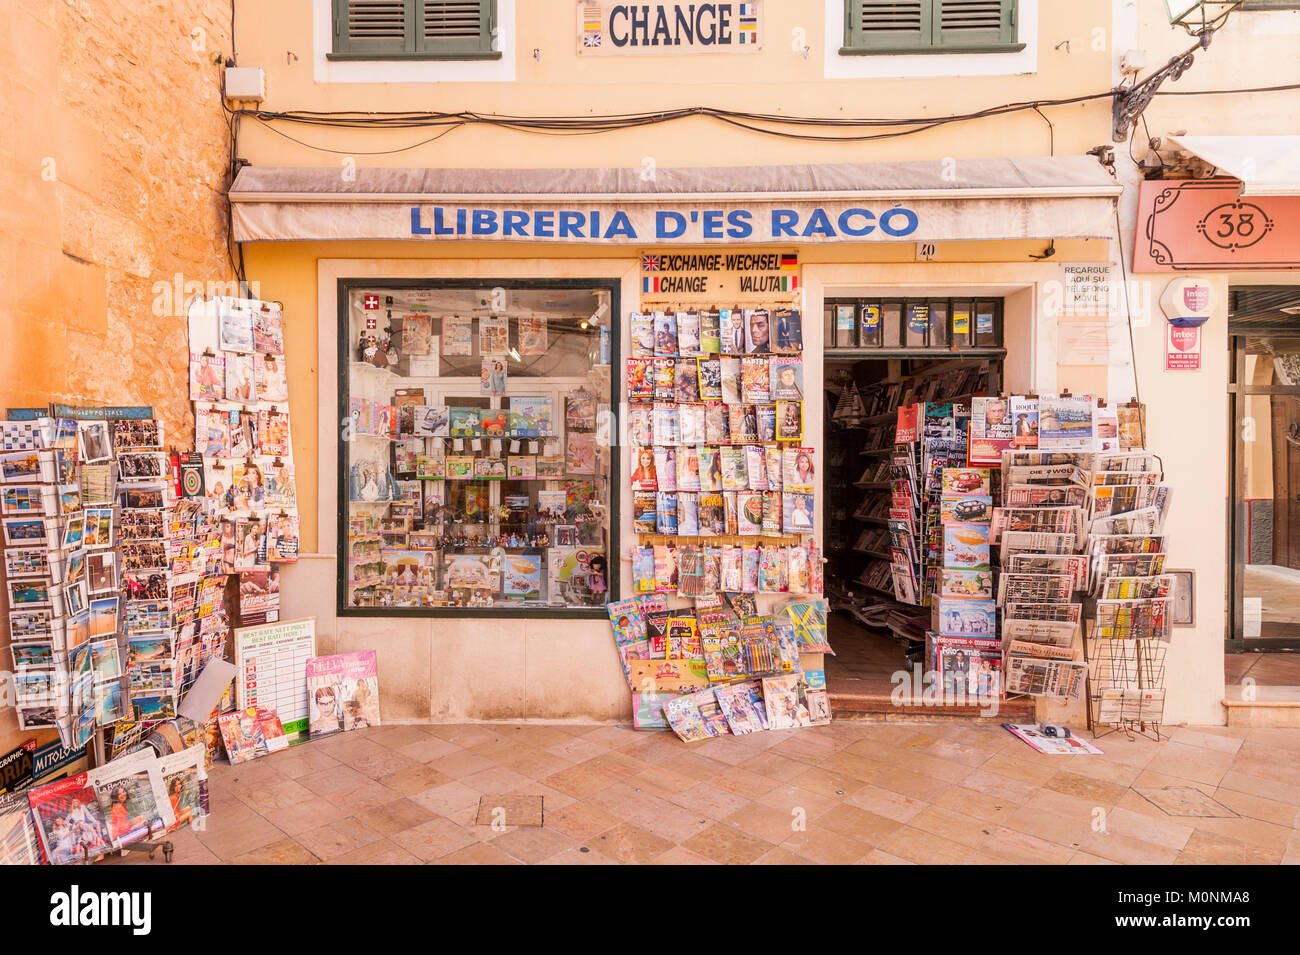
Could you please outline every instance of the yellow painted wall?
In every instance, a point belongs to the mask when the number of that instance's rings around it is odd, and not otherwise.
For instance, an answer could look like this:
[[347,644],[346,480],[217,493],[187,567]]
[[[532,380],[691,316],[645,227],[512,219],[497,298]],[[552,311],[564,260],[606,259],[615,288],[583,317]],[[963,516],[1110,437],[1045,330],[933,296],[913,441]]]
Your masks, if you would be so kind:
[[[514,35],[504,37],[503,54],[514,62],[514,82],[366,83],[316,83],[310,2],[270,3],[237,0],[240,64],[267,70],[266,110],[439,110],[527,116],[610,114],[699,106],[807,116],[927,117],[969,112],[998,104],[1103,92],[1111,87],[1109,46],[1097,47],[1096,29],[1109,30],[1111,4],[1105,0],[1020,0],[1037,10],[1037,71],[1021,75],[961,76],[966,56],[937,56],[954,76],[859,80],[827,79],[826,16],[843,0],[783,0],[764,3],[766,38],[759,53],[661,56],[582,57],[577,54],[576,4],[567,0],[517,0]],[[260,165],[340,165],[348,156],[361,166],[464,167],[640,167],[647,156],[660,166],[736,165],[1049,154],[1049,128],[1043,117],[1028,111],[884,141],[830,144],[765,137],[712,120],[693,118],[657,127],[577,137],[526,133],[480,126],[456,129],[436,142],[400,152],[378,154],[424,141],[440,130],[360,131],[276,125],[278,130],[304,142],[339,151],[331,154],[304,147],[249,119],[241,130],[241,155]],[[1044,110],[1055,128],[1055,152],[1076,155],[1106,140],[1110,103],[1105,99]],[[806,57],[793,48],[797,29],[811,48]]]

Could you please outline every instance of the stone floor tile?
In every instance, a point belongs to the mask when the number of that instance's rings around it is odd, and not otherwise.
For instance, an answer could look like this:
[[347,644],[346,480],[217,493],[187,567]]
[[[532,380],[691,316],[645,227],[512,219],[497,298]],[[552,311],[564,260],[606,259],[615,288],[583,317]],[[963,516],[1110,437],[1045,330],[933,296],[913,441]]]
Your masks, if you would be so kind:
[[[992,832],[992,825],[982,820],[966,814],[938,806],[931,806],[908,821],[907,825],[946,839],[954,843],[974,847],[980,846]],[[873,842],[878,840],[868,839]]]
[[293,779],[284,779],[269,786],[242,790],[238,794],[239,800],[260,814],[264,814],[269,810],[286,809],[317,798],[316,794]]
[[846,865],[854,863],[870,852],[873,846],[845,836],[823,827],[810,827],[807,831],[794,833],[781,844],[781,848],[820,864]]
[[989,853],[996,854],[1003,859],[1030,865],[1057,865],[1064,864],[1077,854],[1075,850],[1025,832],[998,825],[978,848],[979,856]]
[[900,826],[875,848],[920,864],[931,865],[956,865],[978,861],[978,855],[975,849],[955,843],[948,839],[908,826]]
[[517,859],[492,845],[484,843],[476,843],[433,860],[428,864],[439,865],[518,865],[523,864]]
[[599,834],[613,828],[621,822],[619,817],[586,802],[577,802],[554,811],[547,810],[544,815],[544,825],[579,842],[586,841]]
[[683,847],[721,864],[734,865],[748,865],[776,846],[749,834],[737,828],[721,824],[715,824],[682,842]]
[[[288,808],[267,810],[262,813],[266,820],[288,835],[295,836],[303,832],[320,827],[345,818],[352,814],[351,810],[335,803],[324,797],[315,797],[310,800]],[[212,825],[224,825],[225,821],[222,817],[216,816]]]
[[387,839],[380,839],[330,859],[326,865],[422,865],[421,859]]
[[356,818],[385,836],[419,825],[435,817],[435,813],[410,799],[403,797],[384,804],[357,812]]
[[436,817],[421,824],[392,834],[388,837],[390,841],[426,862],[431,861],[472,845],[478,844],[479,840],[460,826],[445,818]]
[[847,804],[842,804],[806,823],[809,829],[816,828],[838,833],[851,839],[876,845],[902,825],[899,821]]
[[340,765],[339,761],[322,750],[317,749],[310,742],[289,747],[289,750],[263,757],[266,762],[288,778],[294,779],[336,766]]
[[651,865],[717,865],[721,864],[713,859],[700,855],[681,846],[675,846],[666,852],[652,860]]
[[415,760],[426,763],[461,751],[461,747],[442,739],[422,733],[422,738],[414,742],[394,748],[396,752]]
[[293,839],[286,838],[236,856],[229,861],[236,865],[316,865],[321,863],[317,857]]
[[800,819],[794,812],[785,812],[757,803],[752,802],[721,819],[722,823],[739,829],[756,838],[777,845],[792,835],[796,825],[800,824]]
[[383,838],[382,834],[354,817],[348,817],[299,834],[295,838],[305,848],[321,860],[327,861]]
[[1271,849],[1253,846],[1230,837],[1198,829],[1192,835],[1175,862],[1180,865],[1270,865],[1280,863],[1282,856],[1282,847],[1275,847]]
[[649,863],[673,847],[673,842],[629,822],[625,822],[586,841],[585,845],[599,853],[621,863]]
[[724,818],[751,803],[751,799],[717,787],[707,783],[698,783],[687,790],[664,797],[674,804],[715,820]]
[[428,761],[425,765],[454,780],[458,780],[478,773],[501,768],[498,764],[491,760],[465,750]]
[[216,818],[211,819],[206,830],[197,834],[198,840],[205,848],[224,861],[229,861],[237,856],[285,839],[285,833],[254,812],[247,817],[236,820],[224,820],[218,823]]
[[960,813],[997,826],[1017,808],[1017,803],[987,793],[968,788],[964,785],[952,787],[942,793],[934,802],[935,806]]
[[469,806],[476,806],[482,794],[457,782],[453,782],[433,787],[408,797],[414,802],[435,813],[440,815]]
[[492,847],[528,864],[539,864],[564,851],[578,846],[578,842],[556,831],[543,828],[521,827],[501,835],[491,843]]

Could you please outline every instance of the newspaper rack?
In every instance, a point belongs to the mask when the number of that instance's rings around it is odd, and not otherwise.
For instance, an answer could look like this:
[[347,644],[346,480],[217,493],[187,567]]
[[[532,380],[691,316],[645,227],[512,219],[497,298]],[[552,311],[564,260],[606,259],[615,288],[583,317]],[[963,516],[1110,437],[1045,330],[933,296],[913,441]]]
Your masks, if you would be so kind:
[[1138,637],[1116,638],[1096,636],[1095,620],[1088,620],[1090,630],[1084,643],[1085,657],[1089,664],[1087,684],[1088,710],[1088,728],[1096,739],[1120,731],[1130,738],[1138,734],[1160,742],[1165,698],[1165,658],[1169,643],[1158,637]]

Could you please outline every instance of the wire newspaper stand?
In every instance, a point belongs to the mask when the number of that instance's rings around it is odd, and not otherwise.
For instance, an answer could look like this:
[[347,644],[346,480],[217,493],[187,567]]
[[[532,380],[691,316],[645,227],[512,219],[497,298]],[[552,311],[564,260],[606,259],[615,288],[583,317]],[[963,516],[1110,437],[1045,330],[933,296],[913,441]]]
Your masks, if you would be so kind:
[[1165,658],[1168,645],[1163,639],[1134,637],[1122,638],[1097,637],[1091,633],[1085,645],[1086,658],[1089,664],[1088,695],[1088,727],[1096,739],[1120,731],[1130,738],[1140,734],[1160,742],[1164,703]]

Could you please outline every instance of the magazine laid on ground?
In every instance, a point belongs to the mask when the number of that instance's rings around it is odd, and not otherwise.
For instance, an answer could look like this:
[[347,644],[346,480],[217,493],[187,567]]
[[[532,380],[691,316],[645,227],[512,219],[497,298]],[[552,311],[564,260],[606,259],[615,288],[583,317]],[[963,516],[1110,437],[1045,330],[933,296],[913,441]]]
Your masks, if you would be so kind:
[[286,748],[289,744],[276,711],[263,707],[253,706],[221,715],[217,720],[229,760],[234,765]]
[[309,659],[306,665],[310,735],[312,739],[339,732],[380,725],[376,651],[362,651]]
[[1003,727],[1037,751],[1041,753],[1056,755],[1102,755],[1103,751],[1087,741],[1073,736],[1065,737],[1056,737],[1045,735],[1034,725],[1003,723]]

